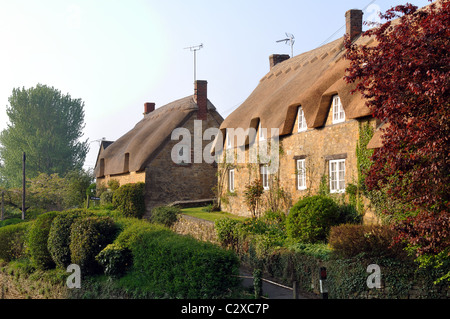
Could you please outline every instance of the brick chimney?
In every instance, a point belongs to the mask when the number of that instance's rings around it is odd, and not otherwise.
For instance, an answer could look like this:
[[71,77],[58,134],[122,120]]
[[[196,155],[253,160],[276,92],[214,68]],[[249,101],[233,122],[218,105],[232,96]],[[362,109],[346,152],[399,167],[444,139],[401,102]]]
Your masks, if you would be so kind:
[[352,41],[359,36],[362,32],[362,20],[363,12],[362,10],[354,9],[350,9],[352,10],[348,10],[345,14],[346,22],[346,35],[347,33],[350,37],[351,42]]
[[194,100],[198,106],[197,118],[200,120],[206,120],[207,118],[207,81],[201,80],[197,80],[195,81],[194,90]]
[[148,114],[155,110],[155,103],[151,102],[147,102],[145,103],[144,104],[144,115]]
[[290,58],[290,56],[285,54],[273,54],[269,56],[270,65],[270,69],[271,69],[276,65]]

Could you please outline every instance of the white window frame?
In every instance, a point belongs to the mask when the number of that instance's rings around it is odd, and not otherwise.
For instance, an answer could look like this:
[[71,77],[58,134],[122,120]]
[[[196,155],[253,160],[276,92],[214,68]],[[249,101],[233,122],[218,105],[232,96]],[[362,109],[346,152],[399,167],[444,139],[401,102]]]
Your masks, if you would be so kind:
[[230,135],[228,129],[226,131],[226,143],[227,149],[230,149],[232,147],[231,142]]
[[260,169],[261,181],[262,185],[264,190],[268,190],[270,189],[269,184],[269,180],[268,165],[261,165]]
[[234,169],[230,169],[228,175],[228,190],[233,193],[235,190],[235,171]]
[[258,133],[259,139],[260,141],[264,141],[265,139],[265,137],[263,133],[264,133],[261,126],[261,121],[259,121],[258,129]]
[[306,172],[305,159],[298,159],[297,161],[296,159],[297,175],[297,190],[303,190],[307,189],[306,182]]
[[332,98],[333,117],[332,124],[341,123],[345,121],[345,114],[341,101],[340,97],[338,95],[334,95]]
[[345,159],[339,159],[337,160],[330,160],[329,163],[329,169],[330,189],[330,193],[341,193],[345,192]]
[[306,121],[304,116],[304,112],[301,106],[298,107],[297,117],[297,121],[298,125],[297,128],[297,132],[307,131],[307,126]]

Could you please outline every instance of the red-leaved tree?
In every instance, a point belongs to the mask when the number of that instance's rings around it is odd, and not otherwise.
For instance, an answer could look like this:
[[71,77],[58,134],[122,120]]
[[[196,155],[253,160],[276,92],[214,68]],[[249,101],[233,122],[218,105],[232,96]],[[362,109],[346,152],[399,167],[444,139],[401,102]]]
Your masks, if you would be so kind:
[[[404,240],[414,249],[418,257],[429,256],[439,256],[441,261],[450,259],[450,229],[449,196],[450,174],[449,165],[450,109],[449,105],[450,37],[450,1],[446,0],[432,3],[421,9],[409,4],[394,7],[380,17],[388,22],[365,32],[363,36],[374,37],[377,41],[371,45],[357,45],[346,40],[346,58],[350,60],[350,66],[347,70],[346,79],[348,83],[357,83],[356,90],[362,93],[375,117],[385,123],[382,139],[384,145],[375,151],[372,157],[373,162],[366,179],[366,185],[369,190],[384,190],[389,198],[404,204],[401,216],[395,216],[395,227],[399,234],[399,240]],[[386,209],[385,214],[394,214]]]

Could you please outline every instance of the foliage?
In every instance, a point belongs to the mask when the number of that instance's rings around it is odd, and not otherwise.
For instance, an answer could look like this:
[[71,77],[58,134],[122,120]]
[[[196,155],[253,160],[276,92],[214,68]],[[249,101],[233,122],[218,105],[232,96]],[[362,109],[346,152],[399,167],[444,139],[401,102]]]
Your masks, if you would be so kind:
[[48,236],[48,244],[47,248],[53,260],[58,267],[65,269],[71,264],[70,251],[70,241],[71,227],[76,218],[85,217],[91,215],[93,215],[86,210],[80,209],[70,210],[61,213],[54,218],[52,222]]
[[122,213],[126,217],[133,217],[140,218],[144,215],[145,211],[144,192],[145,187],[145,183],[140,182],[133,184],[126,184],[121,186],[114,192],[113,199],[113,203],[114,207]]
[[313,243],[316,242],[325,241],[328,235],[331,226],[338,222],[339,214],[339,206],[329,197],[318,195],[305,197],[297,202],[291,209],[288,216],[286,224],[287,233],[290,238],[305,242]]
[[5,226],[0,228],[0,259],[1,259],[7,262],[14,260],[26,255],[27,235],[28,231],[31,226],[32,222],[24,222],[16,224]]
[[251,213],[253,218],[257,217],[259,214],[260,203],[261,197],[264,191],[264,189],[260,180],[261,179],[255,179],[254,181],[249,184],[245,186],[244,197],[244,201],[249,209]]
[[113,192],[119,188],[120,186],[120,182],[118,180],[114,179],[110,179],[107,183],[109,189]]
[[120,245],[116,243],[111,243],[104,248],[96,257],[96,259],[103,268],[105,275],[116,278],[123,276],[128,269],[132,263],[132,258],[131,251],[127,248]]
[[152,292],[156,297],[183,298],[208,298],[220,296],[226,294],[229,288],[235,287],[238,283],[238,279],[234,275],[238,275],[238,261],[234,253],[223,249],[210,243],[199,242],[190,237],[178,235],[166,229],[142,232],[132,242],[133,266],[132,271],[121,279],[127,283],[139,281],[141,289]]
[[[386,124],[383,128],[383,146],[374,152],[372,159],[373,163],[366,179],[367,189],[386,192],[386,197],[403,205],[402,209],[391,211],[385,209],[384,214],[393,215],[397,226],[398,240],[405,240],[414,248],[417,256],[435,256],[446,250],[450,244],[450,210],[448,198],[450,183],[448,148],[450,132],[450,111],[448,99],[450,84],[450,31],[448,27],[450,20],[450,1],[442,1],[433,3],[421,10],[410,4],[394,7],[381,16],[389,21],[379,27],[368,31],[362,36],[371,36],[376,38],[378,44],[374,46],[352,44],[348,39],[345,44],[350,65],[346,78],[348,82],[356,82],[356,91],[361,92],[372,112],[374,117]],[[393,24],[390,20],[401,16],[399,23]]]
[[0,221],[0,228],[6,226],[16,224],[23,222],[23,220],[19,218],[9,218],[11,219],[7,219]]
[[83,274],[90,274],[99,272],[101,268],[95,258],[108,244],[112,243],[116,235],[116,226],[113,220],[109,217],[88,217],[84,218],[79,218],[74,221],[71,227],[70,244],[71,262],[79,265]]
[[21,184],[22,176],[22,152],[26,153],[27,178],[34,178],[40,173],[45,173],[49,175],[56,173],[62,176],[74,169],[81,169],[87,153],[89,145],[87,141],[82,142],[78,140],[83,136],[84,120],[84,102],[80,99],[72,99],[69,94],[63,95],[58,89],[37,83],[36,87],[28,88],[14,88],[9,99],[9,106],[6,111],[9,118],[9,126],[0,133],[0,156],[2,163],[0,170],[1,179],[10,187],[17,187]]
[[380,256],[389,257],[406,258],[406,253],[404,250],[404,246],[399,244],[392,245],[393,238],[396,236],[396,232],[388,226],[378,225],[363,225],[341,224],[343,225],[333,226],[330,231],[329,241],[329,245],[332,249],[334,254],[344,259],[353,257],[359,254],[364,253],[370,256]]
[[[64,177],[66,184],[66,192],[64,200],[65,208],[82,207],[86,198],[86,197],[94,179],[92,171],[86,171],[82,169],[78,170],[73,170],[68,172]],[[95,190],[95,184],[93,184],[94,188]]]
[[167,227],[171,227],[177,220],[178,216],[181,212],[180,208],[176,206],[158,206],[160,207],[155,207],[152,211],[150,219],[153,222],[161,224]]
[[48,249],[48,242],[49,234],[52,222],[59,212],[48,212],[37,217],[34,221],[30,229],[28,237],[28,244],[31,258],[35,266],[39,269],[46,269],[53,268],[55,264],[50,253]]
[[227,217],[220,219],[215,221],[215,229],[217,237],[222,247],[226,248],[230,248],[236,250],[239,241],[238,234],[238,230],[237,226],[241,223],[237,220],[232,218]]
[[100,204],[103,206],[112,204],[114,193],[115,192],[110,191],[106,191],[102,193],[101,192],[100,199]]

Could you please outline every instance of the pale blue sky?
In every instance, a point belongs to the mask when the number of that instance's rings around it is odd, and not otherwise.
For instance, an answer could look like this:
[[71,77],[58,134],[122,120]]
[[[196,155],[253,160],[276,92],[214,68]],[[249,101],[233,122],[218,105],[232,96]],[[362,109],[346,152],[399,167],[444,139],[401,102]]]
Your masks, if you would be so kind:
[[[0,131],[5,128],[8,120],[5,112],[13,87],[34,87],[38,83],[49,85],[85,102],[85,139],[92,141],[100,139],[115,140],[132,128],[142,117],[144,102],[154,102],[159,107],[177,99],[193,94],[193,53],[183,48],[203,43],[204,47],[197,53],[197,79],[208,80],[208,97],[224,118],[245,100],[269,69],[269,55],[275,53],[290,54],[290,46],[276,41],[285,38],[285,32],[295,35],[294,56],[344,35],[345,11],[355,8],[363,10],[372,0],[313,1],[295,0],[239,0],[163,0],[92,0],[88,1],[42,0],[0,0]],[[364,11],[364,19],[375,19],[377,9],[384,11],[393,6],[406,3],[401,0],[376,0]],[[99,143],[93,142],[86,160],[86,167],[94,167]],[[430,3],[426,0],[408,1],[420,7]],[[332,39],[328,38],[339,30]]]

